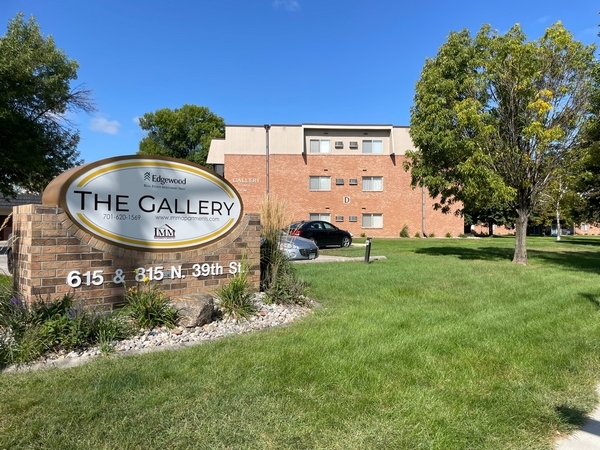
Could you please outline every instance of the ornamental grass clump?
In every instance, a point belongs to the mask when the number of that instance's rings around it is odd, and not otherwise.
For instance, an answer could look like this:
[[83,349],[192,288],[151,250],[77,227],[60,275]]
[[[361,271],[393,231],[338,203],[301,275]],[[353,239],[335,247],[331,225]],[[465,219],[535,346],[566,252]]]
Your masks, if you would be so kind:
[[252,295],[249,290],[247,275],[249,267],[246,258],[243,256],[242,261],[241,268],[234,276],[229,283],[220,286],[216,291],[217,296],[219,299],[219,306],[222,313],[226,318],[232,318],[237,321],[244,319],[247,320],[256,312],[256,308],[252,301]]
[[306,284],[299,280],[292,264],[278,247],[281,234],[285,232],[285,228],[290,221],[287,213],[285,204],[273,196],[266,198],[261,205],[261,222],[262,228],[261,251],[261,258],[260,263],[261,269],[260,288],[266,295],[266,300],[278,304],[287,304],[292,303],[305,304]]
[[408,238],[410,237],[407,224],[404,224],[399,234],[399,237],[404,238]]
[[135,286],[125,290],[125,299],[127,303],[124,308],[123,313],[132,319],[140,327],[149,329],[158,326],[166,326],[172,329],[176,324],[179,318],[179,312],[172,304],[169,298],[159,286],[155,284],[150,285],[148,277],[144,277],[142,281]]

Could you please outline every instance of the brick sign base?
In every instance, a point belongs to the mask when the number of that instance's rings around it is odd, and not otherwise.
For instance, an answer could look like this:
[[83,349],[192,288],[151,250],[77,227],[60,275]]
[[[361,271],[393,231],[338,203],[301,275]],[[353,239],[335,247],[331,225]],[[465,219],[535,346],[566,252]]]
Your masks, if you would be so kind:
[[87,307],[103,310],[110,310],[123,304],[125,289],[137,285],[136,272],[150,279],[148,283],[158,284],[169,297],[180,297],[202,293],[214,293],[217,287],[231,279],[245,255],[250,268],[248,275],[251,289],[258,290],[260,275],[260,220],[258,214],[246,214],[234,229],[222,239],[200,248],[174,252],[150,252],[127,249],[102,241],[84,231],[71,221],[65,212],[58,206],[25,205],[14,208],[13,218],[14,256],[14,279],[15,287],[27,303],[38,300],[54,299],[70,292]]

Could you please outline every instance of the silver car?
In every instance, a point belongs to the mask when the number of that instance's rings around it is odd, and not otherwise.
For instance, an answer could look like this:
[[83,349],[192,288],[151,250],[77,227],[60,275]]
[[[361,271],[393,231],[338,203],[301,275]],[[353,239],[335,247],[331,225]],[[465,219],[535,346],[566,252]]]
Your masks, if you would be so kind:
[[279,249],[283,252],[287,259],[292,260],[309,260],[316,259],[319,254],[319,250],[315,243],[307,239],[298,236],[294,236],[282,233],[278,245]]

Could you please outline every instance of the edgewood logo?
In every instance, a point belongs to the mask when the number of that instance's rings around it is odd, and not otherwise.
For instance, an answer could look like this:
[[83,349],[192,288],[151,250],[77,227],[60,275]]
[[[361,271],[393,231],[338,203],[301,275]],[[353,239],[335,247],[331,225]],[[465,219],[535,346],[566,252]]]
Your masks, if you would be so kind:
[[162,185],[167,184],[172,184],[185,185],[187,181],[186,178],[175,178],[165,177],[161,175],[153,174],[147,171],[144,175],[144,181],[149,181],[154,183],[158,183]]
[[196,164],[170,158],[158,157],[126,156],[103,160],[76,168],[61,188],[60,205],[76,224],[103,240],[125,247],[158,251],[183,249],[205,245],[227,234],[241,219],[243,211],[242,201],[234,187],[217,174]]

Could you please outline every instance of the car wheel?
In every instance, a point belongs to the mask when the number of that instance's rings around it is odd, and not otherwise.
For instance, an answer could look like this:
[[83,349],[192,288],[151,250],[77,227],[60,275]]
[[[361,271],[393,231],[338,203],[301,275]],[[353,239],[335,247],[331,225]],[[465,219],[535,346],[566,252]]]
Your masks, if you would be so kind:
[[344,247],[349,247],[351,244],[351,238],[346,236],[344,237],[343,237],[341,246]]
[[13,272],[13,265],[12,250],[9,249],[7,252],[6,257],[7,255],[7,261],[8,271],[11,275]]

